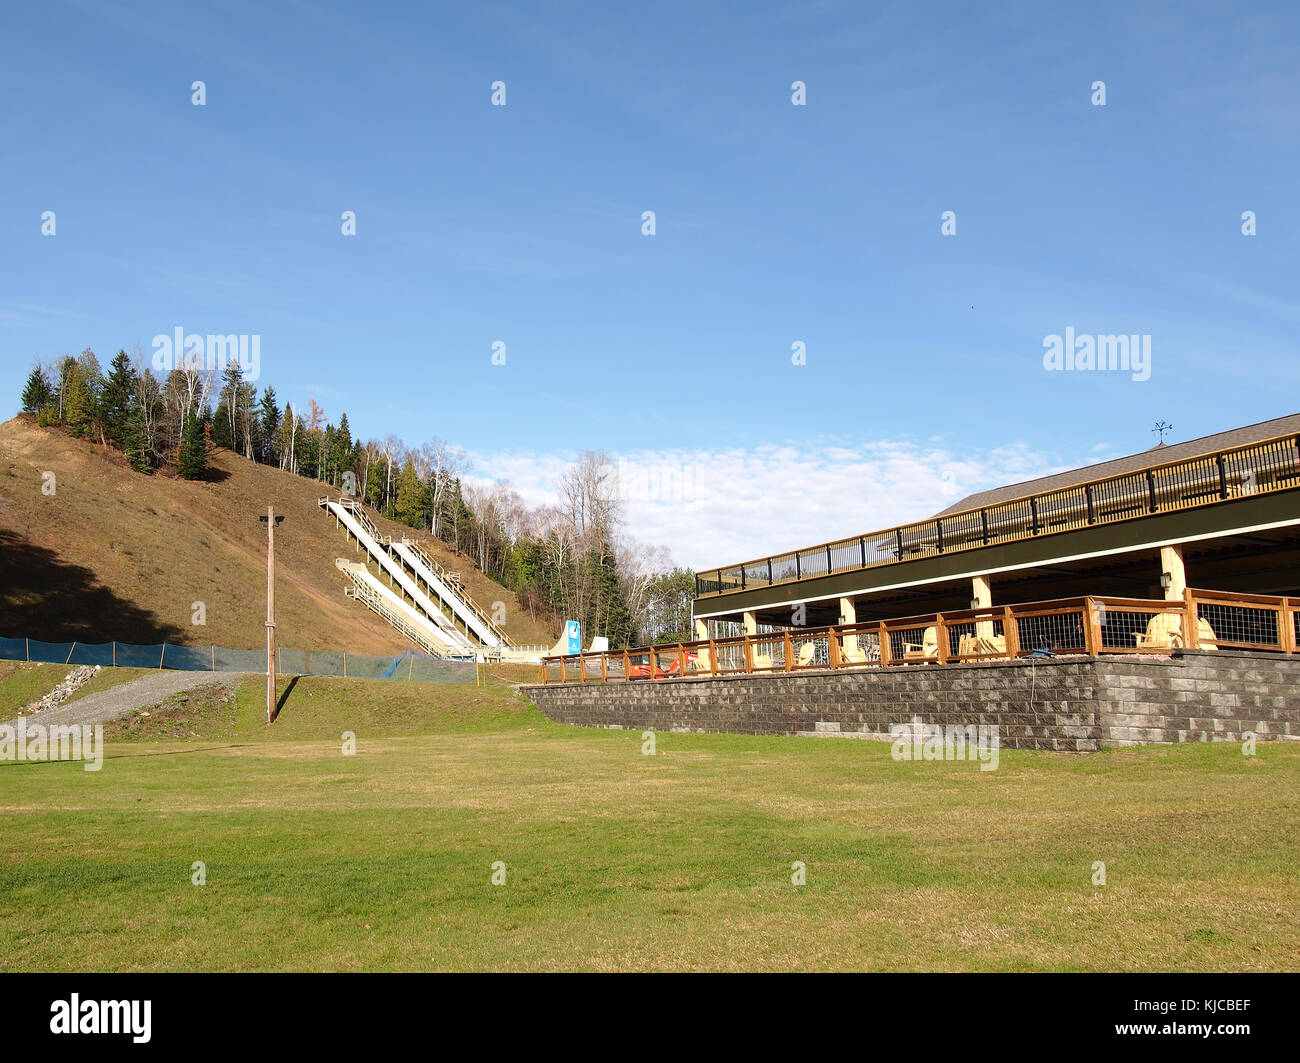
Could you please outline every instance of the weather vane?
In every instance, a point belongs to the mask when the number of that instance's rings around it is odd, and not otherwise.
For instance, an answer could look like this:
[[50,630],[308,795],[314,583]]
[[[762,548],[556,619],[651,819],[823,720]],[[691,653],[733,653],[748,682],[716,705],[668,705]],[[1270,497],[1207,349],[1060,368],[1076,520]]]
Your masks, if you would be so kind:
[[1159,444],[1163,444],[1165,433],[1172,431],[1174,425],[1161,421],[1156,421],[1152,430],[1153,434],[1157,434]]

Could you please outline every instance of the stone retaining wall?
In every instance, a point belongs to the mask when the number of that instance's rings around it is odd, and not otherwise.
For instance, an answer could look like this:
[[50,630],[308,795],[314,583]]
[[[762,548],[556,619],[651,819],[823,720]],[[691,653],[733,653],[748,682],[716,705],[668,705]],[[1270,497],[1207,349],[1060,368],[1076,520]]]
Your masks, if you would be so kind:
[[1172,658],[1148,656],[1065,657],[938,666],[908,666],[877,670],[740,675],[722,679],[692,678],[651,682],[529,685],[521,689],[547,716],[560,722],[587,726],[758,734],[834,734],[878,738],[918,715],[926,724],[998,724],[1001,747],[1078,751],[1153,742],[1237,740],[1247,731],[1263,739],[1300,736],[1300,657],[1261,653],[1185,651]]

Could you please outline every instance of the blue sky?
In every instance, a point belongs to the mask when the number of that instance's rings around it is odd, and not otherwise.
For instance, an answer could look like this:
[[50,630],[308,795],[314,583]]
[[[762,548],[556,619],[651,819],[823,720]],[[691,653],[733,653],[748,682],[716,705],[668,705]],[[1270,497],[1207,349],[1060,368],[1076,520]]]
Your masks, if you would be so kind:
[[[575,450],[602,448],[636,463],[686,468],[692,497],[630,499],[628,532],[700,567],[924,516],[971,490],[1150,446],[1153,420],[1173,421],[1175,441],[1299,410],[1300,12],[1293,4],[656,4],[49,4],[5,8],[0,45],[4,157],[0,228],[0,390],[12,410],[30,363],[91,347],[102,359],[173,330],[261,335],[262,381],[296,402],[312,397],[363,435],[447,439],[473,453],[477,476],[510,478],[528,500],[544,501],[554,472]],[[1044,371],[1043,339],[1065,331],[1151,335],[1152,375]],[[342,211],[356,212],[357,236],[340,234]],[[956,212],[956,236],[940,235],[942,212]],[[193,81],[206,82],[207,106],[191,105]],[[40,234],[45,210],[56,211],[57,236]],[[806,83],[807,106],[791,105],[793,81]],[[1245,210],[1256,212],[1258,235],[1241,234]],[[490,104],[496,80],[506,82],[506,107]],[[641,235],[644,210],[656,212],[656,235]],[[791,365],[792,343],[806,344],[807,365]],[[506,343],[506,366],[490,364],[495,341]],[[1096,80],[1106,82],[1106,106],[1090,102]]]

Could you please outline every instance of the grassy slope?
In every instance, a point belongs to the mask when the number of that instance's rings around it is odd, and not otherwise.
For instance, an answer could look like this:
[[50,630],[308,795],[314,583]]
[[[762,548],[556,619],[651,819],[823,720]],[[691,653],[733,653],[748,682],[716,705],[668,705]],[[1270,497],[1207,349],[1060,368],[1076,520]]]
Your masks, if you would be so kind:
[[[895,763],[884,744],[860,741],[659,734],[657,756],[641,755],[641,734],[559,727],[513,696],[506,684],[446,686],[320,679],[299,681],[270,731],[261,722],[261,688],[251,679],[228,704],[205,694],[129,723],[97,775],[72,764],[0,766],[0,968],[9,969],[1128,969],[1299,969],[1294,913],[1300,905],[1300,747],[1269,743],[1248,759],[1232,744],[1150,748],[1078,758],[1007,751],[996,773],[960,763]],[[342,731],[356,732],[358,755],[341,756]],[[807,886],[790,885],[794,860],[807,862]],[[1089,884],[1095,860],[1106,861],[1107,886]],[[207,862],[207,886],[190,884],[195,860]],[[508,865],[505,887],[488,883],[496,860]]]
[[[72,668],[53,664],[0,660],[0,719],[6,718],[5,713],[12,713],[41,698],[66,678]],[[70,696],[63,704],[69,704],[89,694],[108,689],[149,673],[145,670],[123,668],[119,669],[106,668]]]
[[[344,578],[333,565],[335,557],[355,554],[317,502],[326,487],[215,449],[211,482],[192,483],[159,475],[150,478],[132,472],[118,454],[55,430],[38,429],[30,419],[17,418],[0,425],[0,634],[49,640],[160,642],[257,648],[265,644],[265,533],[257,518],[270,503],[287,518],[277,533],[277,614],[279,642],[286,647],[382,654],[400,651],[404,643],[389,625],[343,595]],[[519,642],[553,643],[545,629],[530,622],[511,594],[439,545],[429,544],[437,560],[461,572],[485,610],[497,599],[505,602],[508,633]],[[55,472],[57,491],[52,497],[41,493],[42,473]],[[206,626],[192,625],[192,602],[206,603]],[[401,526],[381,521],[386,532],[397,532]]]

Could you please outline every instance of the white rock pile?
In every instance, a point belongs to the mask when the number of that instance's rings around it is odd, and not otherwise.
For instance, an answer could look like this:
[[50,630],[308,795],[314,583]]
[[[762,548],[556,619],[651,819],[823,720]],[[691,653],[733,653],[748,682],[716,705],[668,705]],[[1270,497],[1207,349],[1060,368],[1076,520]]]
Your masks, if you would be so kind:
[[79,666],[70,673],[49,693],[39,700],[28,705],[19,714],[26,715],[55,707],[61,704],[83,685],[89,681],[101,671],[101,666]]

